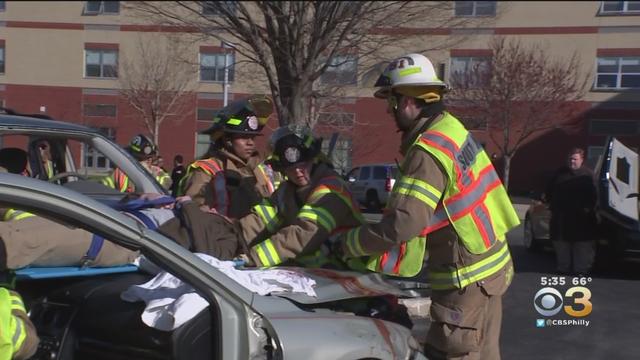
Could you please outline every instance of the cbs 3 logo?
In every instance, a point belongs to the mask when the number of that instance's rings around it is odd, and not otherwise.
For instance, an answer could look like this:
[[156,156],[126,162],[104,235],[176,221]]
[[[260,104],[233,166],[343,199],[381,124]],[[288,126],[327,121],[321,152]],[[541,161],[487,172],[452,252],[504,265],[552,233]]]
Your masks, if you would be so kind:
[[[564,298],[573,300],[573,304],[568,305],[564,305],[564,309],[565,313],[573,317],[584,317],[588,315],[592,312],[591,293],[589,289],[585,287],[578,286],[567,289],[564,295]],[[539,314],[545,316],[552,316],[557,314],[563,307],[564,302],[562,294],[557,289],[550,287],[543,287],[534,295],[534,307]]]

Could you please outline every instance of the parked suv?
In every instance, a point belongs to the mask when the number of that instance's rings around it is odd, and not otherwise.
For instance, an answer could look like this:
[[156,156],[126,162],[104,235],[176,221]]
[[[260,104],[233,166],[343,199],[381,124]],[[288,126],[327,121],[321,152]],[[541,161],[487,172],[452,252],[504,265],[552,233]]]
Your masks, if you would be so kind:
[[382,209],[386,205],[389,194],[394,185],[398,170],[397,165],[392,163],[382,163],[380,164],[368,164],[357,167],[353,169],[348,173],[347,178],[350,184],[350,188],[356,199],[358,201],[369,209],[377,211]]

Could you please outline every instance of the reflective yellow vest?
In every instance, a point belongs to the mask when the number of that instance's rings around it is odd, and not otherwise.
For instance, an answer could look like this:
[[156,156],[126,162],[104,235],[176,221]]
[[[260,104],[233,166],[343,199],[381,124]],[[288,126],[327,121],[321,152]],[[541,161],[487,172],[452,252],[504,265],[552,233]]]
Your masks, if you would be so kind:
[[111,188],[113,188],[121,192],[133,192],[134,188],[127,175],[123,171],[116,167],[113,172],[102,179],[102,184]]
[[26,338],[26,329],[22,319],[13,315],[12,311],[16,310],[26,312],[23,302],[19,295],[4,288],[0,288],[0,360],[10,360],[21,348]]
[[[444,193],[437,197],[438,191],[418,179],[403,177],[395,183],[392,192],[403,194],[410,193],[435,207],[434,215],[428,227],[417,237],[395,247],[380,256],[371,258],[366,266],[371,270],[399,276],[413,277],[421,270],[426,250],[426,238],[431,232],[451,224],[465,248],[472,254],[484,254],[495,246],[501,247],[498,251],[475,264],[469,264],[445,273],[430,273],[433,289],[461,288],[492,275],[503,267],[510,259],[508,248],[505,244],[505,234],[511,229],[519,224],[519,219],[497,174],[489,158],[481,146],[455,117],[446,112],[444,117],[430,127],[415,142],[413,146],[430,154],[437,160],[445,171],[448,180]],[[352,231],[347,234],[347,243],[358,243],[358,231]]]

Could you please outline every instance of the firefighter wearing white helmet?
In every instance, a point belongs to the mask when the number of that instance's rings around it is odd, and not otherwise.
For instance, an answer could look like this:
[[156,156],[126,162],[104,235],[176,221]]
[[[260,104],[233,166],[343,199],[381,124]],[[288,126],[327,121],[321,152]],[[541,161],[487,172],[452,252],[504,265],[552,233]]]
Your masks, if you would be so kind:
[[401,177],[396,182],[380,223],[363,225],[340,236],[338,249],[345,258],[368,257],[366,266],[370,270],[397,276],[411,277],[421,272],[425,262],[432,290],[431,323],[424,352],[431,359],[500,359],[499,338],[502,312],[501,297],[512,281],[513,267],[505,234],[520,222],[496,172],[483,148],[454,116],[444,110],[443,97],[449,87],[435,74],[432,63],[422,54],[408,54],[392,61],[377,81],[376,86],[381,87],[374,96],[388,100],[388,109],[402,135],[401,152],[405,157],[401,165]]

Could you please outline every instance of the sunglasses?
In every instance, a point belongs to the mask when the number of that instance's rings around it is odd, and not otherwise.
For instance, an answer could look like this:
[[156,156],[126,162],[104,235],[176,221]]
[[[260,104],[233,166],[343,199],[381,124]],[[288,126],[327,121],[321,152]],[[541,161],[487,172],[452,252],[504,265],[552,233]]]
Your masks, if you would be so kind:
[[41,144],[38,146],[41,150],[45,150],[48,149],[48,146],[45,144]]

